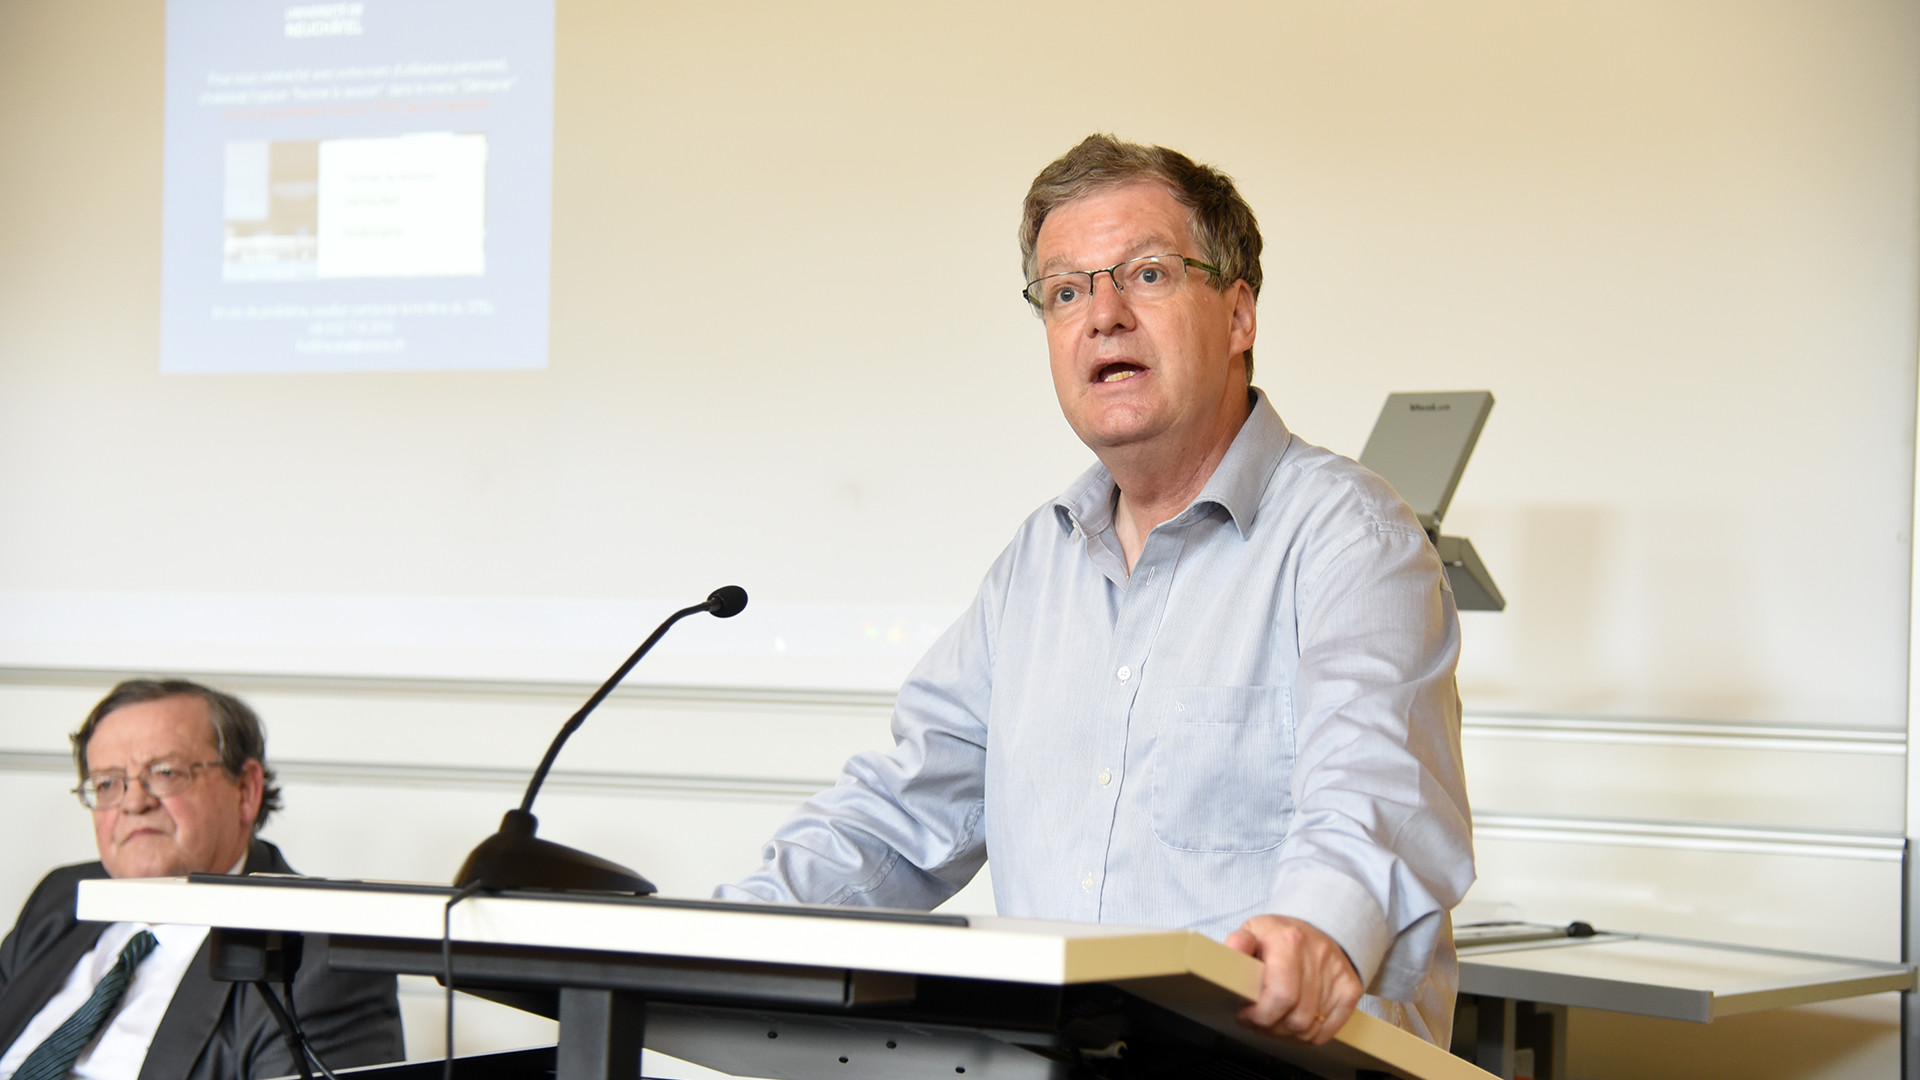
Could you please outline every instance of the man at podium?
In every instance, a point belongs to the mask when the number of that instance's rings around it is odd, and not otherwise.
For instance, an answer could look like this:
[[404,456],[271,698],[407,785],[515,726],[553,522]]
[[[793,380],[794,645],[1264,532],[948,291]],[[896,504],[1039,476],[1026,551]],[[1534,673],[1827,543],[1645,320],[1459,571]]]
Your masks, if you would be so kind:
[[1458,979],[1448,914],[1474,878],[1459,736],[1458,619],[1441,563],[1413,513],[1377,475],[1293,436],[1251,378],[1262,243],[1253,214],[1228,177],[1173,151],[1094,135],[1045,168],[1028,191],[1020,233],[1027,303],[1044,327],[1055,391],[1066,420],[1099,461],[1020,526],[960,620],[930,649],[897,695],[893,749],[854,756],[834,788],[811,799],[768,842],[760,869],[715,894],[728,899],[927,908],[963,888],[991,855],[996,906],[1002,916],[1195,928],[1263,961],[1262,993],[1240,1020],[1280,1036],[1324,1043],[1360,1008],[1445,1046]]

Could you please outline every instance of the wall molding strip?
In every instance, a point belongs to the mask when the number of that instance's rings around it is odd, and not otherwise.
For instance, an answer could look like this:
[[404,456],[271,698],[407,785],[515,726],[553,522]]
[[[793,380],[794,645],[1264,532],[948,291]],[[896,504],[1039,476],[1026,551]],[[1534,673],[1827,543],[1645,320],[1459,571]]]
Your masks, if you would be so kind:
[[[1906,840],[1898,834],[1720,825],[1701,823],[1482,813],[1473,816],[1476,839],[1569,843],[1899,862]],[[545,787],[579,794],[762,800],[796,803],[832,786],[832,778],[813,780],[566,770],[554,770]],[[286,759],[274,763],[282,780],[329,785],[521,791],[531,771],[517,768],[394,764]],[[72,760],[65,752],[0,750],[0,772],[71,775]]]
[[0,772],[23,773],[55,773],[74,774],[74,760],[69,754],[62,752],[42,751],[0,750]]
[[[1906,733],[1882,728],[1649,719],[1469,713],[1463,718],[1464,737],[1661,746],[1722,747],[1772,751],[1899,755],[1906,753]],[[199,671],[182,670],[178,674],[237,691],[416,697],[442,699],[471,698],[579,702],[597,688],[598,683]],[[625,702],[704,707],[745,706],[771,708],[890,710],[895,696],[892,691],[629,683],[617,688],[611,697]],[[0,685],[98,689],[147,672],[86,668],[61,668],[0,665]]]
[[[834,779],[806,780],[588,771],[554,769],[543,786],[543,791],[560,790],[584,794],[603,794],[769,800],[794,804],[834,785]],[[531,777],[532,768],[415,765],[276,759],[273,766],[281,781],[330,785],[522,791]],[[73,758],[61,752],[0,750],[0,772],[73,775]]]
[[1899,863],[1903,858],[1905,838],[1899,834],[1722,825],[1688,822],[1672,822],[1478,813],[1474,815],[1475,840],[1494,839],[1555,843],[1581,843],[1602,845],[1850,859]]
[[1863,754],[1900,756],[1906,752],[1906,734],[1899,730],[1875,728],[1780,725],[1723,722],[1469,714],[1463,718],[1463,736],[1546,741],[1674,746],[1731,747],[1740,749]]
[[[164,674],[188,678],[238,692],[257,691],[338,695],[404,696],[442,699],[457,698],[560,700],[579,704],[600,686],[599,682],[531,681],[204,671],[177,668]],[[822,707],[891,710],[895,693],[866,690],[694,685],[667,685],[625,682],[609,696],[617,700],[697,705],[743,705],[817,708]],[[99,669],[24,667],[0,665],[0,685],[104,689],[123,679],[154,676],[156,672]]]

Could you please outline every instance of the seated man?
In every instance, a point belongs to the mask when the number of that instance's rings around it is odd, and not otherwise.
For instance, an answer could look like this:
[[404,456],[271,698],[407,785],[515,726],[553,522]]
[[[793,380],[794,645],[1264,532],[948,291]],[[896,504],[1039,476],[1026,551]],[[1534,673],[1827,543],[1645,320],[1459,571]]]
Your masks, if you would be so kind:
[[1245,1025],[1318,1044],[1332,1037],[1358,1007],[1445,1046],[1458,982],[1448,915],[1474,877],[1454,677],[1460,630],[1444,569],[1414,514],[1377,475],[1292,435],[1251,377],[1262,242],[1252,212],[1227,177],[1170,150],[1092,136],[1041,172],[1029,189],[1020,233],[1027,301],[1043,324],[1059,406],[1099,463],[1021,526],[959,621],[930,649],[896,697],[893,750],[856,755],[835,788],[812,799],[767,844],[762,868],[719,897],[928,908],[955,893],[991,858],[998,913],[1033,918],[1187,927],[1216,937],[1263,962],[1262,996],[1240,1013]]
[[[0,1080],[76,1077],[155,1080],[275,1077],[299,1072],[278,1026],[254,987],[212,978],[206,927],[76,921],[75,902],[81,880],[215,873],[293,872],[276,847],[254,835],[281,801],[264,758],[264,731],[254,712],[238,699],[190,682],[134,680],[115,686],[71,737],[81,782],[76,794],[91,811],[100,862],[55,869],[36,887],[0,951]],[[313,1048],[330,1068],[396,1061],[404,1056],[395,980],[392,976],[328,972],[325,938],[309,935],[294,986],[294,1003]]]

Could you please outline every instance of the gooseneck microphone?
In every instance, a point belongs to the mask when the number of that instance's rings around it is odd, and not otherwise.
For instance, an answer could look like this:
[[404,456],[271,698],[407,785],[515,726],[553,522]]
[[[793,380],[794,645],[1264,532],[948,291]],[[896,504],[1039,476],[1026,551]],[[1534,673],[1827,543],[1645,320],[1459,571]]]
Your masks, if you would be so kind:
[[665,620],[562,727],[534,773],[519,808],[507,812],[498,831],[473,849],[453,882],[458,887],[473,885],[486,890],[518,889],[581,890],[617,892],[648,895],[657,891],[651,882],[634,871],[591,854],[536,838],[537,821],[530,809],[565,741],[677,621],[706,611],[719,618],[732,618],[747,607],[748,597],[744,589],[729,584],[712,592],[705,602],[676,611]]

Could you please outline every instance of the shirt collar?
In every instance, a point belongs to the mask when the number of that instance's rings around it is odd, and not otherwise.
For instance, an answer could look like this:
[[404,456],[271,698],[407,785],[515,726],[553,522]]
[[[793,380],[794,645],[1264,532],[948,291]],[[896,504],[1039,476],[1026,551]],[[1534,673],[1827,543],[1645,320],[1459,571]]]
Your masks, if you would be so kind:
[[[1188,519],[1202,506],[1219,506],[1229,515],[1243,539],[1250,533],[1269,482],[1293,438],[1261,389],[1250,387],[1251,412],[1226,453],[1197,496],[1175,520]],[[1063,533],[1077,529],[1088,535],[1098,535],[1111,527],[1116,485],[1103,464],[1095,463],[1052,504]]]

